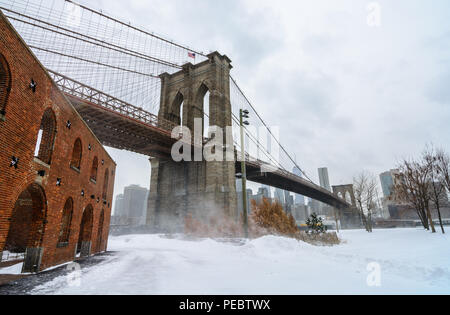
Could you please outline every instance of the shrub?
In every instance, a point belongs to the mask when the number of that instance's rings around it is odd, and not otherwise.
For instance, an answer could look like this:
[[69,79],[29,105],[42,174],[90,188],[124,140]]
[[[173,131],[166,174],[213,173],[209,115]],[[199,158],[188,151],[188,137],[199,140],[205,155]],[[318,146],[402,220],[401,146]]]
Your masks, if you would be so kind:
[[322,234],[327,232],[327,228],[324,224],[322,218],[318,217],[319,216],[315,213],[313,213],[310,218],[306,221],[306,223],[309,229],[309,233],[316,234]]
[[249,221],[250,227],[250,234],[254,237],[270,234],[282,235],[283,236],[294,237],[299,231],[294,218],[291,214],[286,213],[278,202],[272,203],[268,199],[264,199],[259,205],[253,199],[252,204],[252,214]]

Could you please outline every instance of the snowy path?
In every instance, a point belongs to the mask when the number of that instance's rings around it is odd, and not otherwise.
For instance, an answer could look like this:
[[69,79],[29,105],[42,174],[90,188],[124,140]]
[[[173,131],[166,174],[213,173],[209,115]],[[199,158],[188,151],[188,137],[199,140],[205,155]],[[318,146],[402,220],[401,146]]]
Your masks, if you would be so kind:
[[[267,237],[255,240],[241,246],[209,240],[195,242],[178,239],[169,239],[155,235],[143,235],[110,238],[110,249],[119,253],[99,265],[82,270],[81,281],[72,286],[65,275],[34,289],[34,294],[186,294],[191,295],[214,294],[381,294],[426,294],[439,293],[450,294],[450,237],[413,229],[394,230],[376,230],[372,235],[362,231],[346,231],[341,236],[347,243],[334,247],[315,247],[289,239],[274,237]],[[367,264],[377,262],[381,268],[381,287],[369,287],[366,280],[368,275]]]

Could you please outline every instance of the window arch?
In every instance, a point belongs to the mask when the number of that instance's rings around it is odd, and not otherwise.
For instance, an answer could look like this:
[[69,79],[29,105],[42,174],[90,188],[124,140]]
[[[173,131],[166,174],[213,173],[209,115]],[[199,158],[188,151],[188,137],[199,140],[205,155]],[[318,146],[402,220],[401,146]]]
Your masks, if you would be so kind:
[[183,125],[183,119],[184,101],[184,97],[182,93],[178,92],[172,104],[170,117],[168,117],[171,121],[181,126]]
[[52,109],[48,108],[44,113],[42,118],[40,127],[37,138],[35,149],[35,156],[43,162],[47,164],[51,164],[51,160],[53,151],[56,134],[56,118],[54,113]]
[[[11,216],[7,219],[10,221],[9,228],[6,240],[2,249],[14,253],[25,253],[25,258],[22,272],[27,273],[34,273],[39,271],[41,262],[38,255],[34,255],[33,252],[38,251],[42,246],[47,223],[47,200],[45,192],[40,185],[34,183],[27,187],[17,198]],[[31,249],[29,257],[28,255],[28,249]]]
[[82,143],[80,139],[79,138],[75,141],[73,150],[72,155],[70,167],[75,169],[79,171],[81,169],[82,149]]
[[106,169],[104,177],[104,181],[102,197],[103,201],[106,201],[107,199],[107,195],[109,183],[109,171],[110,170]]
[[205,137],[209,137],[209,131],[211,114],[210,107],[210,91],[208,87],[203,83],[202,84],[199,89],[197,95],[197,101],[199,108],[201,108],[203,112],[202,114],[203,124],[203,136]]
[[349,204],[353,204],[351,195],[349,191],[346,191],[345,195],[345,199]]
[[98,165],[98,159],[99,158],[95,157],[92,164],[91,173],[90,177],[91,181],[95,182],[97,181]]
[[11,74],[9,66],[7,61],[5,57],[0,53],[0,115],[3,116],[6,114],[6,107],[9,95],[11,88]]
[[58,245],[59,247],[66,246],[68,245],[70,236],[70,229],[72,220],[73,212],[73,202],[72,198],[69,198],[66,202],[63,211],[63,216],[62,216],[60,232],[59,236]]
[[81,257],[85,257],[90,255],[91,251],[92,232],[93,228],[93,209],[92,205],[88,205],[84,210],[80,225],[79,236],[77,246],[77,255],[79,252]]

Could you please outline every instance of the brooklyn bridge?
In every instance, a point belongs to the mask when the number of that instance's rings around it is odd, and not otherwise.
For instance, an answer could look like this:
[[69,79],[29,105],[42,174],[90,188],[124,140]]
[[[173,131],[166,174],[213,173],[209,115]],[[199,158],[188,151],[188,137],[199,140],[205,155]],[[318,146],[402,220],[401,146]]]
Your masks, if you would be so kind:
[[[69,100],[103,145],[148,156],[152,162],[151,183],[147,220],[149,225],[160,223],[161,217],[180,218],[180,213],[189,213],[200,207],[217,207],[232,215],[236,215],[236,178],[241,175],[239,153],[245,151],[248,180],[306,196],[342,210],[350,206],[347,202],[311,181],[290,153],[270,127],[270,121],[266,121],[257,111],[257,104],[252,104],[232,76],[232,61],[227,56],[215,51],[205,53],[167,39],[163,37],[72,1],[61,1],[52,7],[28,1],[2,1],[0,8],[47,70],[56,84]],[[242,148],[238,137],[233,137],[235,161],[174,162],[171,156],[172,147],[181,138],[172,136],[174,128],[181,125],[193,131],[195,119],[202,119],[205,131],[201,146],[207,144],[213,134],[208,131],[208,127],[216,126],[223,130],[230,126],[237,130],[239,126],[239,110],[248,110],[250,118],[249,122],[251,126],[263,128],[270,139],[270,148],[255,129],[245,127],[246,146]],[[305,178],[294,175],[291,170],[295,167],[303,171]],[[225,154],[226,142],[217,149]]]

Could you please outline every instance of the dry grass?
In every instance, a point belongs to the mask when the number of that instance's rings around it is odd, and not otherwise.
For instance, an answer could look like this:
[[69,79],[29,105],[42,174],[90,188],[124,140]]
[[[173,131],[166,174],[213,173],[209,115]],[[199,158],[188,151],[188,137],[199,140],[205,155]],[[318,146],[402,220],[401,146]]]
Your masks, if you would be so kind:
[[[249,234],[250,238],[258,238],[269,235],[274,235],[292,238],[317,246],[331,246],[340,244],[340,241],[336,233],[310,234],[300,231],[293,216],[286,213],[278,202],[272,203],[269,200],[265,199],[259,204],[252,202],[252,214],[249,218]],[[191,236],[199,238],[236,238],[243,237],[243,218],[238,222],[224,216],[220,217],[212,217],[208,219],[198,219],[188,215],[185,220],[185,234]]]

